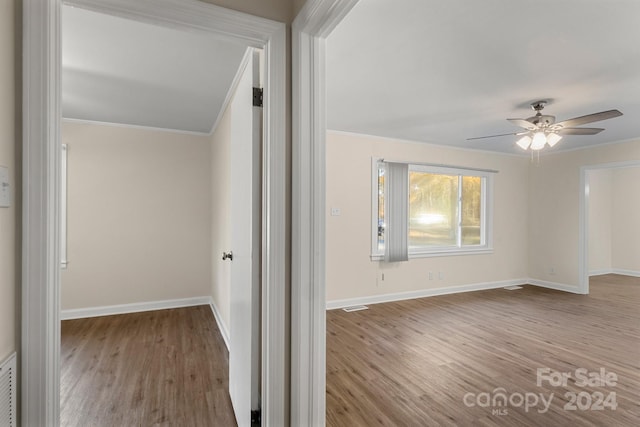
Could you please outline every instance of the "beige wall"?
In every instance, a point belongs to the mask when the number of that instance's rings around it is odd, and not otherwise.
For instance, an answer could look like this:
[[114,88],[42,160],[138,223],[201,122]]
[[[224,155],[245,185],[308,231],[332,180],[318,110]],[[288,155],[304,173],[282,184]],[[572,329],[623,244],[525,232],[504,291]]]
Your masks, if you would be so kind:
[[640,167],[617,169],[612,172],[612,197],[613,201],[612,212],[612,269],[617,270],[628,270],[640,275],[640,225],[638,221],[640,210]]
[[[373,137],[344,134],[329,131],[327,137],[327,192],[326,273],[327,301],[333,301],[360,297],[524,278],[527,274],[528,174],[528,158],[474,151],[445,148],[426,144],[402,142]],[[494,254],[423,258],[401,263],[387,263],[370,260],[371,244],[371,157],[383,157],[387,159],[423,162],[499,170],[494,179]],[[331,207],[341,208],[341,216],[330,216]],[[434,272],[434,280],[427,279],[429,271]],[[438,279],[438,272],[443,272],[443,280]],[[386,276],[384,281],[380,280],[382,272]]]
[[588,209],[589,207],[588,224],[588,233],[589,241],[588,245],[589,257],[589,272],[597,273],[611,270],[612,266],[611,260],[612,250],[612,207],[613,203],[612,196],[612,171],[608,169],[599,169],[588,172],[589,194]]
[[12,202],[10,208],[0,208],[0,361],[17,348],[16,335],[16,294],[18,290],[16,265],[19,260],[17,253],[17,219],[18,207],[16,197],[20,193],[15,179],[20,175],[20,168],[15,159],[18,144],[16,140],[15,125],[16,116],[15,103],[18,89],[16,83],[17,78],[14,73],[15,44],[19,42],[14,39],[14,0],[2,0],[0,4],[0,165],[4,166],[9,168]]
[[[541,156],[539,163],[525,158],[474,151],[453,149],[329,131],[327,138],[327,298],[329,302],[339,300],[530,277],[535,279],[578,287],[579,194],[580,168],[584,166],[640,159],[640,140],[593,148]],[[494,254],[423,258],[403,263],[372,262],[370,258],[371,224],[371,157],[474,167],[500,170],[495,177],[494,197]],[[637,168],[613,171],[609,181],[605,178],[595,181],[594,193],[606,192],[609,196],[601,200],[596,199],[593,208],[599,209],[597,215],[613,226],[601,225],[599,230],[591,231],[593,237],[599,239],[608,234],[610,241],[599,247],[600,253],[589,251],[607,268],[638,271],[640,259],[640,227],[633,223],[634,216],[626,217],[623,213],[639,211],[639,193],[624,186],[623,182],[638,183]],[[330,216],[331,207],[341,208],[341,216]],[[428,280],[429,272],[434,272],[434,280]],[[444,279],[438,279],[438,272],[444,273]]]
[[62,310],[205,296],[209,295],[211,244],[210,146],[208,137],[160,131],[90,124],[62,123],[62,140],[68,147],[68,266],[62,273],[61,304]]
[[212,226],[211,233],[212,251],[211,264],[212,268],[211,293],[215,306],[227,331],[230,324],[230,299],[231,263],[222,261],[222,252],[228,252],[231,247],[231,157],[230,153],[231,135],[231,113],[228,107],[211,139],[211,161],[212,165],[211,184],[212,195],[211,200]]
[[585,166],[632,160],[640,160],[640,140],[542,156],[538,165],[530,167],[529,254],[529,272],[531,278],[575,286],[579,285],[579,258],[578,254],[579,236],[579,214],[580,168]]

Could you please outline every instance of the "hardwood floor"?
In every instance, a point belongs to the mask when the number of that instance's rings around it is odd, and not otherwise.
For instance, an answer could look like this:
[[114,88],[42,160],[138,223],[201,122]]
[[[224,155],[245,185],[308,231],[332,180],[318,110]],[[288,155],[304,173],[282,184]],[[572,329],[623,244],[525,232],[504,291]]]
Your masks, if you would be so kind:
[[[336,309],[327,313],[327,426],[635,426],[640,425],[640,278],[607,275],[592,278],[590,295],[578,295],[530,286],[514,291],[500,289],[373,305],[368,310],[349,313]],[[555,386],[545,379],[537,385],[537,368],[550,368],[548,374],[570,372],[568,383]],[[581,368],[593,376],[602,368],[616,375],[618,381],[584,385]],[[501,390],[510,400],[502,407],[492,397]],[[571,410],[571,393],[576,393],[575,409]],[[520,398],[530,400],[528,411]],[[615,396],[617,408],[613,410],[611,396]],[[541,398],[551,402],[546,410]]]
[[235,426],[236,422],[228,393],[228,353],[209,306],[194,307],[74,320],[62,321],[61,348],[61,426],[97,427],[102,426]]

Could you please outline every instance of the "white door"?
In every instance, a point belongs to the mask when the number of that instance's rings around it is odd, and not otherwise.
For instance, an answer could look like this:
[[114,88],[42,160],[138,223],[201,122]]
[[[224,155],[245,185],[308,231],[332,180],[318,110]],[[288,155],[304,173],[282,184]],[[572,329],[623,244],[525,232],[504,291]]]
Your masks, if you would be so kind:
[[260,87],[259,82],[260,56],[258,52],[251,51],[249,57],[248,64],[239,82],[231,107],[231,207],[232,211],[231,238],[231,315],[230,326],[229,391],[239,427],[251,426],[251,411],[259,409],[260,399],[260,285],[261,167],[261,129],[262,108],[253,106],[253,87]]

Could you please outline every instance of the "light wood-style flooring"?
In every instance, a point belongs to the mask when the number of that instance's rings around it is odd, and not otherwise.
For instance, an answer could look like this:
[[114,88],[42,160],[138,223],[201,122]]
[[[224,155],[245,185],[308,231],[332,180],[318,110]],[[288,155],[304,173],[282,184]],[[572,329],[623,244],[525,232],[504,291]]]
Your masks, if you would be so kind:
[[228,393],[228,353],[209,306],[194,307],[63,321],[61,337],[61,426],[102,427],[149,426],[235,426],[236,422]]
[[[604,426],[619,427],[640,425],[640,278],[611,275],[592,277],[590,295],[577,295],[529,286],[513,291],[499,289],[372,305],[369,310],[346,313],[340,309],[327,312],[327,426]],[[581,385],[575,371],[582,367],[590,374],[604,370],[617,376],[616,386]],[[547,381],[537,384],[537,368],[549,368],[551,373],[572,373],[566,385],[553,386]],[[492,401],[496,388],[513,400],[499,407],[500,400]],[[613,392],[618,406],[613,411],[605,399]],[[551,402],[547,412],[541,400],[534,406],[534,394]],[[532,405],[526,410],[518,396],[528,397]],[[575,409],[571,409],[571,392],[577,397]]]

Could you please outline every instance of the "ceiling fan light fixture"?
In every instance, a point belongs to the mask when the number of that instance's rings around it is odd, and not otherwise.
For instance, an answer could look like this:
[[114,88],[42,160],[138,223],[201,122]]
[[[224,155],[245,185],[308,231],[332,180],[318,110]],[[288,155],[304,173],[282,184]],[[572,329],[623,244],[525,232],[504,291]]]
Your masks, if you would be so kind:
[[562,138],[559,134],[552,132],[547,135],[547,142],[550,147],[552,147],[556,145]]
[[525,135],[516,142],[516,144],[522,148],[523,150],[527,150],[530,145],[532,140],[530,136],[526,135]]
[[542,150],[545,146],[554,147],[563,137],[563,135],[596,135],[605,129],[599,128],[593,128],[575,127],[585,124],[610,119],[624,114],[618,110],[609,110],[591,114],[557,122],[555,116],[549,115],[544,115],[541,113],[548,101],[541,100],[531,104],[531,106],[536,113],[534,116],[524,119],[518,118],[509,118],[508,121],[517,126],[525,129],[525,131],[511,133],[469,138],[466,140],[473,140],[513,135],[521,137],[515,143],[525,151],[529,149],[536,151]]
[[538,150],[542,149],[545,145],[547,141],[547,139],[543,131],[537,131],[533,136],[531,145],[531,149],[534,150]]

